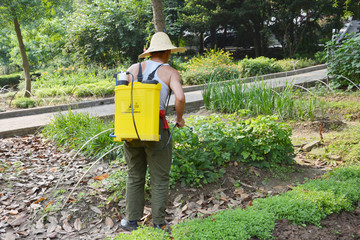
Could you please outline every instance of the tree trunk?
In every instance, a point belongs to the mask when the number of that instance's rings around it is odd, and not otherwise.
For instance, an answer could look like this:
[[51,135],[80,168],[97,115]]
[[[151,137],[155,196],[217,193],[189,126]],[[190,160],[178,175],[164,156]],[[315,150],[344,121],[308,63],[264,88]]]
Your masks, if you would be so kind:
[[200,40],[199,47],[199,53],[202,54],[204,53],[204,34],[202,31],[199,35],[199,42]]
[[262,48],[261,40],[261,36],[260,32],[255,29],[253,33],[253,40],[255,52],[255,57],[260,57],[262,52],[261,46]]
[[151,0],[153,13],[153,17],[155,29],[156,32],[165,32],[166,27],[165,22],[165,16],[163,10],[162,4],[162,0]]
[[13,20],[17,37],[21,55],[22,59],[23,66],[25,78],[25,97],[30,97],[31,89],[31,82],[30,71],[30,67],[26,53],[26,50],[24,45],[20,27],[18,20],[16,18]]

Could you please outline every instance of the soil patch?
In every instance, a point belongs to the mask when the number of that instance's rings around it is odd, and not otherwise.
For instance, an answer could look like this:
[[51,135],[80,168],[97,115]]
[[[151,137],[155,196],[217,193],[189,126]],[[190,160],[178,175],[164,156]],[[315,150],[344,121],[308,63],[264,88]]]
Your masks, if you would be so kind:
[[295,225],[286,220],[284,220],[277,222],[273,235],[275,239],[282,240],[329,240],[360,240],[360,209],[357,209],[354,213],[350,212],[342,212],[338,214],[334,214],[330,215],[324,219],[321,223],[321,229],[317,226],[312,225],[304,226]]

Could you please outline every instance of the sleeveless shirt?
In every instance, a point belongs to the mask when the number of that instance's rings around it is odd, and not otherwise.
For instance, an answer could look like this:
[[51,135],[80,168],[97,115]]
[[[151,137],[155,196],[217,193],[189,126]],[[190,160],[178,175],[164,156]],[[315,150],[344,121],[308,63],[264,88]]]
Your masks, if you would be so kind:
[[[167,84],[162,81],[159,77],[157,73],[158,69],[155,73],[153,80],[157,80],[161,85],[160,98],[160,110],[165,110],[166,100],[169,94],[170,90],[170,89]],[[143,80],[146,80],[151,73],[152,72],[160,65],[161,65],[161,63],[150,60],[147,60],[145,69],[143,73]],[[165,65],[170,65],[168,64],[162,64]]]

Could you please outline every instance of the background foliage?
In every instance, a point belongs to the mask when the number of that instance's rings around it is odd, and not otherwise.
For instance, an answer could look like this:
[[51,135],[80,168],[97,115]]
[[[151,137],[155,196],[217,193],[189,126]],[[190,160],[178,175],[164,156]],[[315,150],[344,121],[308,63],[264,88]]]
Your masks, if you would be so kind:
[[350,35],[346,36],[344,40],[340,43],[335,39],[328,42],[327,47],[327,57],[328,69],[330,74],[335,76],[335,81],[333,81],[334,87],[343,87],[351,89],[355,87],[354,84],[360,87],[360,32],[356,35]]

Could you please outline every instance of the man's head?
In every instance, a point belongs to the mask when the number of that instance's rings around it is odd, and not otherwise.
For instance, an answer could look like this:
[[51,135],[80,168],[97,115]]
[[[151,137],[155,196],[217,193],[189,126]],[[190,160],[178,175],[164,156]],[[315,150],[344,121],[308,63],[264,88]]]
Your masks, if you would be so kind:
[[139,55],[139,58],[144,58],[151,55],[152,56],[155,54],[163,54],[164,50],[165,52],[170,51],[169,54],[171,53],[182,52],[186,51],[186,48],[173,46],[170,39],[166,33],[162,32],[158,32],[153,35],[153,36],[151,40],[149,48],[143,53]]

